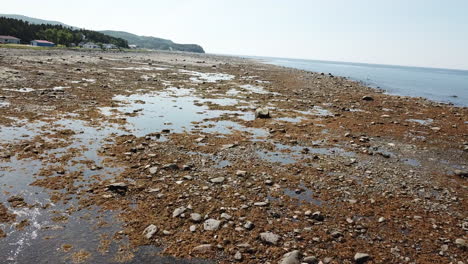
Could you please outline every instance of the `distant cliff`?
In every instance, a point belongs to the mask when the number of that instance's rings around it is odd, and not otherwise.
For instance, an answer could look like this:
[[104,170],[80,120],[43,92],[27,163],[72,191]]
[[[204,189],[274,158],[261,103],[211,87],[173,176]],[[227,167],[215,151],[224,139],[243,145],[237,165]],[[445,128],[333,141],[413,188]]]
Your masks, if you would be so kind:
[[181,44],[175,43],[170,40],[159,38],[154,37],[140,36],[126,32],[118,31],[103,30],[105,31],[98,31],[110,36],[127,40],[130,45],[136,45],[140,48],[152,49],[161,50],[167,50],[180,51],[202,53],[206,53],[201,46],[196,44]]

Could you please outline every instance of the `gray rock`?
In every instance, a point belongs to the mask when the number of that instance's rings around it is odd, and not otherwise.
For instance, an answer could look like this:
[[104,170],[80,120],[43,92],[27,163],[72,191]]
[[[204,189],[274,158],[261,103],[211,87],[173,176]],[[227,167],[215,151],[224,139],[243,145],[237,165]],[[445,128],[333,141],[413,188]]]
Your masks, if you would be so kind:
[[258,118],[270,118],[270,113],[268,108],[257,108],[255,112],[255,117]]
[[244,177],[248,174],[247,173],[246,171],[238,170],[236,172],[236,176],[243,177]]
[[162,169],[169,170],[178,170],[179,168],[177,164],[171,163],[172,164],[167,164],[162,167]]
[[226,213],[222,213],[221,216],[221,218],[223,218],[227,220],[229,220],[233,217],[232,216]]
[[172,217],[178,217],[186,211],[186,208],[184,207],[180,207],[176,209],[173,212]]
[[293,251],[285,254],[279,262],[279,264],[298,264],[302,263],[300,261],[301,255],[300,251],[296,250]]
[[205,253],[213,250],[213,246],[210,244],[203,244],[198,246],[197,246],[192,249],[192,252],[201,253]]
[[155,174],[157,173],[158,169],[157,167],[150,167],[149,170],[150,174],[154,175]]
[[311,216],[311,218],[318,221],[322,221],[324,220],[324,216],[322,215],[320,211],[318,211],[314,212]]
[[189,229],[191,233],[192,232],[195,232],[197,227],[195,226],[197,225],[191,225]]
[[234,259],[238,261],[242,261],[243,260],[243,256],[240,251],[237,251],[234,256]]
[[108,190],[121,194],[125,194],[127,192],[128,188],[127,184],[122,182],[118,182],[116,183],[112,183],[107,186]]
[[362,100],[367,101],[372,101],[375,99],[373,97],[369,96],[364,96],[363,95]]
[[191,220],[194,222],[200,222],[202,220],[202,216],[200,214],[196,213],[193,213],[189,216],[191,216]]
[[216,177],[218,178],[213,178],[209,180],[213,183],[223,183],[225,179],[224,177]]
[[151,239],[153,236],[158,230],[158,228],[154,225],[152,224],[150,225],[146,228],[145,229],[143,232],[144,237],[148,238],[146,239]]
[[320,261],[314,256],[307,256],[309,257],[305,257],[303,260],[304,263],[311,264],[316,264]]
[[277,245],[280,238],[280,236],[271,232],[262,232],[264,233],[260,233],[260,239],[264,242],[270,244]]
[[221,221],[214,219],[209,219],[205,221],[203,225],[204,226],[204,230],[209,231],[215,231],[219,229],[221,222]]
[[244,228],[248,230],[252,230],[254,228],[254,224],[252,222],[248,221],[244,224]]
[[263,207],[268,205],[270,203],[266,202],[257,202],[253,204],[256,206]]
[[463,248],[467,248],[468,246],[468,245],[466,241],[466,240],[459,238],[455,240],[455,243],[458,247]]
[[468,177],[468,171],[456,170],[455,169],[454,173],[456,176],[463,177]]
[[358,263],[364,263],[370,259],[370,256],[368,254],[364,253],[356,253],[354,257],[355,262]]

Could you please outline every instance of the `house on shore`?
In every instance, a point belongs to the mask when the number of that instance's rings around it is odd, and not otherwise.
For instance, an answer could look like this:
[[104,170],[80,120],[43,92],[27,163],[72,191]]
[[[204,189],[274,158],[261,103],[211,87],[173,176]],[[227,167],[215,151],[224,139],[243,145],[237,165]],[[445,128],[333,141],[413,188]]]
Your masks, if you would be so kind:
[[118,47],[116,45],[112,44],[103,44],[103,48],[106,49],[117,49]]
[[30,42],[32,46],[49,47],[54,47],[55,45],[55,43],[45,40],[34,40]]
[[20,44],[20,39],[12,36],[8,36],[0,35],[0,44]]
[[89,49],[100,49],[101,47],[99,45],[92,42],[88,42],[80,45],[82,48]]
[[130,49],[136,49],[139,47],[137,45],[131,44],[132,45],[128,45]]

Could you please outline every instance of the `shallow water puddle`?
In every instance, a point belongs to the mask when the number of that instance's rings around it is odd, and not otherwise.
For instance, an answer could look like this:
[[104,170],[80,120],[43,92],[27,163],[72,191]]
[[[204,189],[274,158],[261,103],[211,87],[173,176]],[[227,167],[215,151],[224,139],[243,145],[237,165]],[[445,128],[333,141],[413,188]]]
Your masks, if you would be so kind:
[[205,82],[214,83],[220,81],[227,81],[232,80],[236,77],[233,75],[222,73],[205,73],[180,69],[179,72],[185,74],[194,76],[190,78],[190,81],[194,83],[201,83]]
[[126,113],[125,118],[129,125],[125,127],[137,136],[143,136],[152,133],[167,130],[177,133],[190,132],[196,131],[201,132],[212,133],[231,134],[237,131],[246,132],[255,137],[265,137],[269,134],[266,130],[257,128],[249,128],[232,121],[217,121],[211,120],[227,115],[232,115],[244,120],[251,120],[255,119],[253,111],[251,112],[220,110],[210,110],[208,105],[215,105],[226,106],[237,105],[240,101],[228,98],[224,99],[213,98],[211,99],[202,98],[194,95],[194,90],[185,88],[168,87],[164,92],[140,95],[122,96],[118,96],[113,99],[129,103],[119,107],[109,108],[102,108],[101,111],[107,115],[114,115],[116,110],[119,113]]
[[284,194],[292,198],[297,199],[299,205],[300,204],[304,204],[311,203],[317,206],[321,206],[325,202],[324,201],[317,199],[313,198],[313,191],[303,185],[300,185],[299,188],[294,190],[289,188],[285,188],[283,191]]

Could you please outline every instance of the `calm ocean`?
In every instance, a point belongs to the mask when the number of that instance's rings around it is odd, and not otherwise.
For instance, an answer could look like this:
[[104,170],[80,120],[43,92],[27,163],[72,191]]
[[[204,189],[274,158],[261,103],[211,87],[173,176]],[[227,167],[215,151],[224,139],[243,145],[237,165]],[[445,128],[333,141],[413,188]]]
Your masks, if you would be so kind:
[[263,57],[248,57],[259,60],[265,63],[288,67],[317,72],[330,73],[337,76],[347,77],[353,80],[360,81],[371,87],[380,88],[391,94],[418,97],[424,97],[435,101],[452,103],[458,106],[468,106],[468,71],[460,70],[398,66],[371,64],[339,62],[311,60],[290,59]]

